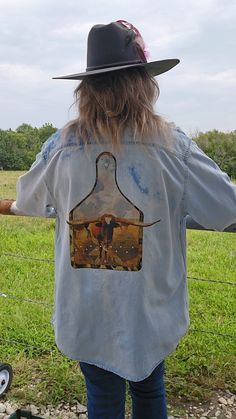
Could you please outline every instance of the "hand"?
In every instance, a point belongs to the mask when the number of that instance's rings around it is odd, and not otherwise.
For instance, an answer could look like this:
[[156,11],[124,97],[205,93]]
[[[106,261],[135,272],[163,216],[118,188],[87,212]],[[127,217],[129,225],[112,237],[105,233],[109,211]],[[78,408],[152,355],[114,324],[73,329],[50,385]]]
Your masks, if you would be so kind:
[[7,215],[15,215],[14,212],[11,211],[12,204],[16,201],[14,200],[7,199],[3,199],[1,200],[0,201],[0,214]]

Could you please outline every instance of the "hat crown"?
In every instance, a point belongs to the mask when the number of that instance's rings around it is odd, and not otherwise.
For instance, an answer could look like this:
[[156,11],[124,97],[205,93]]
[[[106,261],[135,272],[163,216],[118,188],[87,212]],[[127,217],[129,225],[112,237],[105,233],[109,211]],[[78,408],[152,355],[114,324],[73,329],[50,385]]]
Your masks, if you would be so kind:
[[87,67],[86,71],[121,65],[141,63],[143,62],[137,46],[134,41],[135,35],[133,31],[123,26],[116,22],[105,25],[99,24],[92,27],[88,35],[87,50]]
[[142,37],[138,29],[130,23],[124,20],[120,20],[107,24],[98,24],[92,27],[88,35],[87,46],[87,67],[85,72],[83,72],[52,78],[59,79],[81,80],[96,74],[105,74],[109,72],[131,68],[141,67],[145,69],[148,74],[153,77],[168,71],[179,63],[179,59],[169,59],[147,62],[148,53]]

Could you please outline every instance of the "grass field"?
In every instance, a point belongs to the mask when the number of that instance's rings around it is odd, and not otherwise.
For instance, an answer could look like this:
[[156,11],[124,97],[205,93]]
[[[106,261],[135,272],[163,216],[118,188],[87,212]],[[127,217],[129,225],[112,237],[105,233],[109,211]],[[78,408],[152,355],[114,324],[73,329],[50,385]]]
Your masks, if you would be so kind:
[[[8,362],[12,364],[15,374],[11,391],[7,394],[7,398],[17,400],[22,405],[28,402],[40,405],[49,403],[56,404],[64,400],[71,403],[76,400],[86,404],[86,395],[84,381],[77,364],[61,355],[55,347],[53,333],[50,321],[52,312],[54,281],[53,282],[54,269],[52,261],[54,257],[54,220],[45,220],[37,218],[0,216],[0,292],[21,299],[29,299],[42,302],[47,305],[24,302],[17,299],[0,297],[0,362]],[[211,282],[198,281],[189,278],[189,295],[191,324],[189,332],[182,340],[175,353],[168,357],[166,364],[166,385],[168,402],[173,405],[180,396],[182,400],[205,400],[210,398],[215,389],[221,388],[236,391],[236,337],[235,331],[236,317],[236,286]],[[236,234],[212,232],[187,231],[188,255],[188,276],[233,282],[236,285]],[[15,198],[15,184],[20,172],[0,172],[0,198]],[[235,336],[234,338],[198,331],[195,329]],[[28,256],[49,261],[28,260]],[[129,412],[130,399],[127,393],[127,408]],[[27,258],[12,257],[9,253]]]

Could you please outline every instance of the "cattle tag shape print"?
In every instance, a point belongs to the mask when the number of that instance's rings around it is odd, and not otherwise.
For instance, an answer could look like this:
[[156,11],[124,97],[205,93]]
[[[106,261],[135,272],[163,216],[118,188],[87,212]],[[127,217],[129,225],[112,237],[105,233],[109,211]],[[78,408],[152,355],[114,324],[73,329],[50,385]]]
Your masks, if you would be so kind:
[[112,153],[107,152],[103,152],[96,158],[96,179],[94,187],[90,193],[70,211],[68,223],[70,227],[70,241],[71,263],[72,267],[77,268],[91,268],[104,269],[137,271],[141,269],[142,263],[142,253],[143,227],[148,227],[153,225],[161,220],[158,220],[151,223],[143,223],[144,215],[122,192],[119,187],[116,176],[116,160]]

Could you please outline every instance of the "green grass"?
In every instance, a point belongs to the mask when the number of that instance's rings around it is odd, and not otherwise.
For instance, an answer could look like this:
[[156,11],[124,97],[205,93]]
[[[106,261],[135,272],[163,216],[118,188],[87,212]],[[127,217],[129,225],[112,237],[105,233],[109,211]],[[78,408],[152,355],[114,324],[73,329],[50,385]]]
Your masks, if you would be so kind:
[[[60,354],[55,346],[51,320],[54,286],[54,263],[20,259],[6,254],[11,253],[18,255],[53,260],[54,256],[54,220],[47,220],[25,217],[0,216],[0,293],[45,302],[48,306],[24,302],[14,299],[0,298],[0,338],[9,342],[0,341],[0,361],[11,363],[14,369],[14,379],[12,388],[6,397],[10,400],[18,400],[19,406],[26,403],[47,404],[56,404],[64,400],[71,403],[78,399],[82,404],[86,404],[86,393],[84,380],[77,364]],[[189,299],[191,324],[189,333],[182,339],[177,349],[166,361],[166,382],[168,404],[176,404],[178,399],[189,401],[203,401],[210,398],[216,388],[236,390],[236,367],[235,340],[225,337],[191,330],[195,329],[206,330],[235,336],[236,312],[236,287],[219,283],[203,282],[189,279]],[[188,276],[228,281],[236,283],[236,234],[198,231],[187,231],[188,253]],[[16,178],[22,173],[12,172],[0,172],[0,198],[14,198]],[[130,398],[127,391],[127,410],[130,411]]]

